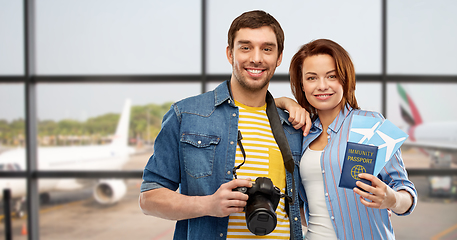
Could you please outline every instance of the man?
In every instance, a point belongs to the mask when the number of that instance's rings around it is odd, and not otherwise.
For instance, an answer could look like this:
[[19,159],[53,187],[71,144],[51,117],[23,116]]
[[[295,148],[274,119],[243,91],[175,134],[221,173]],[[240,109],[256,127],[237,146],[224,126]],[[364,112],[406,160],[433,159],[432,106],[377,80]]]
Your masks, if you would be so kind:
[[[284,43],[284,34],[278,22],[270,15],[262,11],[252,11],[244,13],[234,20],[229,30],[228,38],[227,57],[233,68],[231,79],[219,85],[215,90],[177,102],[164,117],[161,131],[155,141],[154,152],[144,170],[143,180],[139,202],[142,210],[145,214],[178,221],[175,230],[174,239],[234,239],[254,235],[248,231],[243,211],[250,196],[234,189],[238,187],[252,187],[251,179],[259,177],[268,177],[290,200],[282,197],[276,210],[277,226],[269,235],[277,239],[302,239],[298,197],[295,193],[299,180],[297,167],[293,162],[299,162],[303,132],[295,129],[287,119],[288,115],[283,111],[277,111],[271,96],[267,91],[270,79],[281,62]],[[278,130],[273,131],[269,120],[274,113],[279,124],[279,133],[285,135],[287,151],[283,152],[284,144],[278,144]],[[291,152],[290,161],[286,163],[287,152]],[[304,123],[295,123],[298,129]],[[268,106],[273,107],[274,111],[268,110]],[[237,165],[239,170],[233,170]],[[180,193],[176,192],[179,187]]]

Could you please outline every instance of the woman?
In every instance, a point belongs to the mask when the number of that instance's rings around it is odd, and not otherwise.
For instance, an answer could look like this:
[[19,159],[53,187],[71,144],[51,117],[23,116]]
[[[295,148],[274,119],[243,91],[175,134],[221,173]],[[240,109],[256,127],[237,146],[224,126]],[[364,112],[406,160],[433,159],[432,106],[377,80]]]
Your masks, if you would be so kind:
[[[377,177],[363,172],[359,177],[371,181],[371,186],[358,181],[358,188],[350,189],[338,187],[344,157],[352,118],[355,114],[384,119],[381,114],[374,112],[359,110],[355,95],[355,72],[353,64],[347,52],[339,45],[331,40],[319,39],[302,46],[292,59],[290,69],[292,91],[299,105],[309,112],[313,121],[310,132],[304,139],[300,169],[301,182],[300,191],[301,198],[304,202],[304,208],[302,224],[308,227],[305,239],[313,240],[320,239],[395,239],[393,228],[390,219],[390,210],[399,215],[409,215],[415,207],[417,199],[417,194],[413,183],[409,180],[399,151],[390,159]],[[276,99],[277,106],[286,109],[296,108],[296,102],[287,98]]]

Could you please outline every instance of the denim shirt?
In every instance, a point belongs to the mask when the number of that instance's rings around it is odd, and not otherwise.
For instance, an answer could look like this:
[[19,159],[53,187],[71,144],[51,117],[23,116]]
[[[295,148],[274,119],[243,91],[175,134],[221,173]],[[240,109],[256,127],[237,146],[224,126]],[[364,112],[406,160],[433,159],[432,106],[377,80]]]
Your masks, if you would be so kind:
[[[223,184],[233,180],[232,170],[235,165],[235,158],[237,142],[238,120],[238,109],[230,95],[228,87],[229,82],[226,81],[218,86],[215,90],[182,100],[172,105],[171,109],[165,114],[162,124],[162,128],[155,141],[154,148],[154,153],[150,158],[144,170],[141,192],[164,187],[174,191],[180,189],[181,194],[192,196],[212,195]],[[301,154],[302,134],[301,130],[294,129],[288,120],[288,113],[278,109],[279,115],[295,162],[294,178],[290,172],[286,171],[287,192],[289,196],[295,198],[289,209],[289,216],[291,224],[291,239],[302,239],[302,231],[300,218],[298,193],[297,188],[299,184],[299,175],[298,166]],[[205,216],[197,218],[177,221],[175,229],[174,239],[226,239],[229,216],[220,218]],[[296,184],[292,184],[293,178]]]

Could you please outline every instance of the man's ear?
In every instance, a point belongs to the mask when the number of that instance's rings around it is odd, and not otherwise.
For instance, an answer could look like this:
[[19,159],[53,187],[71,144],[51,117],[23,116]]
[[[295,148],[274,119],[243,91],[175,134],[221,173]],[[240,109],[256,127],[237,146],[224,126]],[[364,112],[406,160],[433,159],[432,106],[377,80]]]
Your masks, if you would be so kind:
[[233,55],[232,51],[229,46],[227,46],[226,51],[227,58],[230,64],[234,63],[233,62]]
[[279,67],[282,61],[283,54],[282,52],[278,58],[277,62],[277,66],[275,67]]

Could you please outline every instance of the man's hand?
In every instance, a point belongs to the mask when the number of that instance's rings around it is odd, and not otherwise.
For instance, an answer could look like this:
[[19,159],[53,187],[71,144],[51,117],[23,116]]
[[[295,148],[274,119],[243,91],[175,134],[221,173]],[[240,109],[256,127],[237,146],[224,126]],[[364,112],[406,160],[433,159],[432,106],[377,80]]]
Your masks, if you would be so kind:
[[292,124],[295,129],[297,129],[302,128],[304,137],[305,136],[307,136],[311,127],[311,121],[309,113],[303,108],[297,104],[295,107],[291,107],[287,109],[289,113],[289,119],[288,119]]
[[295,101],[292,99],[286,97],[282,97],[280,98],[276,98],[275,101],[276,106],[289,112],[289,119],[288,119],[292,124],[295,129],[300,129],[300,127],[303,131],[303,136],[307,136],[311,127],[311,123],[310,114]]
[[225,217],[232,213],[241,212],[248,199],[248,195],[242,193],[237,191],[231,191],[237,187],[252,187],[252,183],[250,179],[237,179],[221,185],[217,191],[213,195],[197,196],[188,196],[166,188],[160,188],[147,191],[140,193],[139,204],[144,214],[171,220],[181,220],[207,216]]
[[357,188],[353,189],[355,193],[360,195],[360,200],[362,204],[368,207],[382,209],[390,209],[397,213],[405,213],[411,206],[413,202],[411,194],[404,190],[401,190],[397,192],[387,185],[382,181],[375,176],[367,173],[361,173],[358,177],[371,181],[372,187],[358,180],[355,184],[359,187],[367,192],[365,192]]
[[225,217],[233,213],[242,212],[245,206],[248,199],[248,195],[237,191],[232,190],[238,187],[251,187],[252,183],[250,179],[236,179],[221,185],[219,189],[212,195],[208,196],[208,215],[216,217]]

